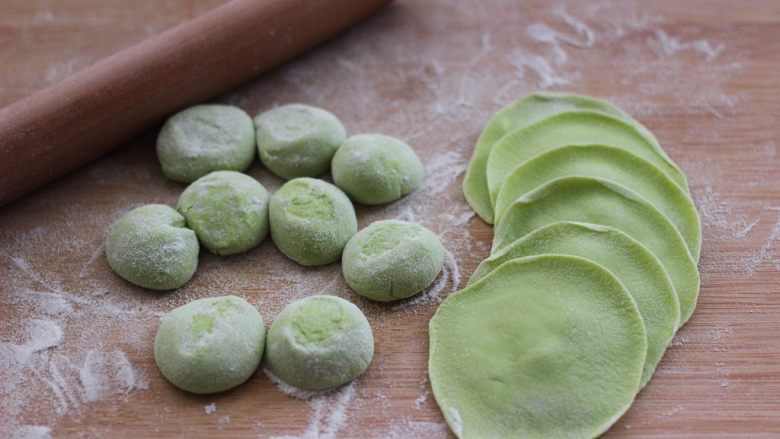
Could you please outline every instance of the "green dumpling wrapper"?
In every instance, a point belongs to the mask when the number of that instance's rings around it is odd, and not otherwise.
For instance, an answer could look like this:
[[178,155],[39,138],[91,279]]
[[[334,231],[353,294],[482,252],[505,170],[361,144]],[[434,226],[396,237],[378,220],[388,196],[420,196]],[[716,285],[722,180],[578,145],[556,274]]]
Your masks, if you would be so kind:
[[603,433],[629,408],[639,388],[646,352],[646,331],[640,314],[628,291],[611,273],[601,266],[583,258],[549,254],[510,260],[468,287],[448,297],[438,308],[429,325],[429,376],[434,397],[452,431],[460,438],[593,438]]

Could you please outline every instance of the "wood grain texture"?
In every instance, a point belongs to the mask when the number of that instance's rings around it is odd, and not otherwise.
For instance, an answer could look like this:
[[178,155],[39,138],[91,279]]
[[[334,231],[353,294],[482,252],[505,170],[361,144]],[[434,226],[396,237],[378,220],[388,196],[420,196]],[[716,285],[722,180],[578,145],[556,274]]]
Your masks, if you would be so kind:
[[172,29],[104,59],[68,78],[0,110],[0,206],[54,178],[58,177],[120,145],[173,112],[212,97],[283,62],[353,24],[385,4],[390,0],[331,0],[314,2],[283,0],[234,0],[211,10]]
[[[460,268],[461,284],[488,253],[493,230],[471,215],[460,192],[462,173],[481,126],[503,105],[537,89],[566,90],[603,97],[623,107],[651,129],[687,175],[703,221],[702,284],[698,310],[676,338],[653,379],[607,437],[780,437],[780,160],[777,150],[780,139],[780,3],[775,1],[665,0],[653,2],[443,1],[401,1],[327,44],[217,99],[256,113],[275,104],[298,101],[324,106],[339,116],[351,133],[378,131],[405,139],[420,153],[427,170],[424,186],[412,196],[385,207],[357,207],[361,228],[373,220],[400,217],[421,222],[439,234]],[[34,319],[52,321],[63,329],[64,339],[16,374],[25,387],[0,395],[0,427],[50,426],[54,437],[271,437],[285,435],[315,437],[448,437],[426,379],[427,325],[437,301],[395,308],[362,301],[344,285],[338,265],[305,270],[284,259],[268,240],[245,255],[222,259],[203,253],[196,277],[181,290],[159,296],[128,285],[111,273],[100,247],[110,222],[134,206],[152,202],[174,203],[184,186],[165,180],[155,159],[154,129],[115,152],[0,208],[0,342],[22,344],[25,324]],[[234,391],[212,396],[190,396],[169,386],[154,368],[151,345],[160,314],[195,298],[232,293],[256,303],[268,324],[290,300],[323,291],[349,298],[367,313],[376,337],[376,358],[341,414],[332,398],[319,405],[284,396],[262,372]],[[159,32],[218,3],[210,0],[134,1],[132,6],[96,0],[77,2],[0,0],[0,96],[6,105],[113,52]],[[90,398],[79,376],[92,352],[109,356],[120,350],[149,387],[125,392],[117,383],[106,383],[98,398]],[[249,171],[272,191],[281,184],[257,163]],[[64,300],[63,311],[41,304]],[[206,415],[204,407],[213,402],[217,412]]]

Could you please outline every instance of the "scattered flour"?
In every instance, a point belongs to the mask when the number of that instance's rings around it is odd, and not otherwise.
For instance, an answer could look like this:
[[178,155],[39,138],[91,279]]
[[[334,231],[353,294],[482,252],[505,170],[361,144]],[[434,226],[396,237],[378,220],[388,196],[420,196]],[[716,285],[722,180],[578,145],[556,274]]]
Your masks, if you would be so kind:
[[560,6],[553,9],[553,14],[559,18],[564,23],[573,29],[582,39],[578,41],[577,37],[567,36],[564,34],[558,34],[558,38],[564,42],[575,47],[584,48],[588,48],[593,47],[596,41],[596,35],[593,29],[583,22],[575,18],[569,14],[564,6]]
[[456,408],[451,407],[448,409],[448,413],[453,429],[458,436],[461,436],[463,432],[462,421],[460,414]]
[[703,227],[712,233],[726,233],[731,237],[740,239],[746,237],[754,228],[759,223],[758,219],[749,220],[743,215],[735,213],[731,203],[722,199],[716,191],[709,185],[702,191],[694,192],[694,197],[700,214],[702,218]]
[[[254,112],[283,102],[304,101],[328,108],[340,116],[351,132],[380,131],[406,140],[422,154],[427,174],[421,187],[410,196],[382,208],[359,207],[361,227],[380,219],[396,218],[419,222],[437,233],[449,250],[444,270],[429,290],[398,306],[406,312],[394,313],[394,319],[413,319],[432,310],[447,295],[460,288],[462,257],[484,258],[490,244],[471,235],[474,214],[464,201],[459,187],[478,132],[496,109],[536,89],[588,90],[595,80],[587,71],[599,71],[598,83],[614,83],[616,96],[603,96],[638,117],[652,116],[672,105],[687,115],[722,118],[735,114],[744,97],[729,93],[727,85],[744,69],[738,53],[722,42],[668,26],[665,20],[611,1],[548,8],[527,25],[496,31],[481,20],[488,14],[501,14],[508,23],[526,23],[524,9],[488,2],[420,2],[417,8],[396,8],[251,83],[219,99]],[[131,208],[151,202],[175,204],[181,188],[163,180],[147,150],[138,148],[119,152],[90,166],[67,183],[87,195],[56,188],[28,196],[27,204],[14,209],[33,219],[40,209],[57,209],[58,216],[45,224],[22,224],[0,211],[0,333],[11,337],[0,340],[0,437],[49,437],[60,418],[78,421],[89,415],[90,404],[120,409],[134,393],[146,389],[155,370],[152,362],[135,360],[148,357],[150,341],[161,315],[174,307],[205,296],[239,293],[258,305],[269,322],[288,302],[322,292],[356,300],[336,266],[301,267],[286,260],[269,245],[226,261],[204,254],[194,280],[174,294],[152,295],[113,277],[103,255],[102,235],[114,219]],[[281,392],[304,400],[311,410],[303,438],[335,437],[345,428],[350,405],[364,404],[384,408],[385,414],[400,406],[416,410],[396,416],[376,438],[447,437],[447,424],[426,421],[436,405],[427,403],[428,388],[414,400],[394,401],[392,389],[360,398],[356,382],[329,393],[299,391],[276,381]],[[739,263],[741,272],[752,276],[776,254],[780,223],[771,210],[755,217],[720,194],[720,170],[705,164],[689,173],[708,239],[726,241],[763,237],[763,245]],[[672,345],[698,344],[725,351],[732,328],[727,324],[695,333],[688,329],[675,337]],[[135,190],[108,206],[95,207],[88,194],[91,189],[116,192],[131,181]],[[53,65],[41,79],[52,83],[70,74],[83,61],[73,57]],[[282,182],[255,165],[249,172],[273,192]],[[707,133],[689,131],[691,138],[667,147],[674,153],[685,153],[685,142]],[[777,156],[774,140],[759,146],[769,162]],[[380,372],[379,379],[390,387],[395,371]],[[48,24],[55,16],[44,10],[35,20]],[[216,414],[216,403],[204,405],[205,414]],[[602,69],[605,57],[617,61]],[[420,26],[420,32],[409,32],[409,26]],[[267,264],[258,272],[257,260]]]
[[59,82],[73,74],[75,72],[93,63],[95,60],[78,56],[63,62],[54,64],[46,71],[45,78],[45,82],[48,84],[53,84]]
[[415,421],[406,417],[394,423],[388,430],[372,436],[373,439],[408,439],[415,438],[438,439],[445,439],[449,437],[449,430],[446,423],[441,422],[419,421]]
[[445,251],[445,256],[444,265],[441,273],[429,287],[421,293],[403,301],[399,301],[396,305],[393,305],[392,310],[408,309],[416,310],[423,305],[429,304],[433,302],[439,303],[447,296],[440,294],[446,289],[448,284],[450,285],[448,295],[458,290],[460,283],[460,271],[456,260],[453,254],[449,251]]
[[763,262],[767,261],[771,256],[774,245],[780,238],[780,217],[772,227],[768,236],[763,243],[760,248],[748,257],[745,271],[748,277],[752,277]]
[[[580,74],[568,68],[563,68],[569,60],[569,55],[562,45],[566,45],[581,49],[592,48],[596,42],[596,34],[594,30],[583,22],[572,17],[564,7],[558,7],[552,12],[561,22],[569,28],[568,32],[559,31],[546,23],[533,23],[526,28],[527,35],[537,42],[550,46],[548,52],[545,56],[530,54],[522,50],[516,50],[511,53],[508,59],[518,70],[518,74],[522,79],[525,69],[533,71],[539,80],[539,88],[544,89],[567,85],[580,78]],[[569,34],[573,29],[574,35]]]
[[685,333],[681,332],[677,332],[679,333],[676,333],[672,340],[670,344],[670,346],[676,347],[681,346],[685,346],[689,341],[688,337]]
[[93,402],[99,400],[103,394],[117,391],[127,393],[137,389],[144,390],[148,388],[148,384],[144,378],[139,376],[123,351],[115,350],[107,354],[97,349],[91,349],[87,353],[84,363],[79,372],[79,379],[83,387],[84,401]]
[[666,418],[670,418],[683,411],[685,409],[681,406],[677,406],[673,407],[668,411],[664,413],[661,417]]
[[[538,78],[539,82],[538,89],[546,90],[555,87],[564,86],[572,83],[578,76],[577,72],[565,74],[563,69],[559,67],[565,63],[565,58],[561,57],[556,61],[550,62],[546,57],[529,53],[522,50],[516,49],[508,55],[507,60],[517,69],[518,77],[524,79],[526,70],[531,70]],[[560,46],[555,45],[555,52],[561,54],[566,53],[559,49]]]
[[684,42],[677,38],[669,36],[664,30],[656,29],[654,36],[650,41],[653,46],[657,46],[661,53],[668,56],[674,55],[680,51],[691,50],[702,53],[706,56],[707,61],[712,61],[724,50],[725,45],[721,43],[714,46],[708,41],[702,39],[689,42]]
[[[263,371],[271,381],[275,383],[280,392],[292,397],[305,400],[311,411],[308,424],[304,432],[297,438],[302,439],[331,439],[336,438],[339,431],[343,428],[347,421],[347,411],[356,394],[358,380],[353,381],[337,389],[324,391],[311,391],[299,389],[285,383],[271,372],[267,367],[263,366]],[[275,439],[291,438],[292,436],[275,437]]]
[[16,430],[13,434],[12,439],[49,439],[52,437],[52,433],[51,428],[43,426],[33,426],[25,425],[16,429]]
[[[29,436],[51,430],[46,426],[31,427],[17,424],[15,416],[23,407],[19,405],[33,396],[42,405],[50,404],[57,416],[80,412],[82,404],[98,401],[104,395],[125,395],[136,389],[146,389],[148,385],[145,379],[139,375],[122,351],[105,352],[97,349],[89,349],[83,363],[57,352],[64,343],[63,329],[52,320],[30,319],[20,337],[22,343],[0,342],[0,369],[2,404],[2,424],[0,432],[24,436]],[[51,417],[46,418],[50,423]]]
[[420,410],[425,404],[430,394],[430,391],[426,390],[425,392],[417,397],[414,402],[415,409]]
[[274,374],[264,365],[262,365],[262,370],[267,377],[275,384],[280,392],[291,397],[303,400],[309,400],[316,397],[322,397],[326,396],[331,392],[327,391],[314,391],[301,389],[290,385],[286,383]]
[[[45,437],[59,418],[66,416],[77,419],[84,415],[84,405],[107,399],[123,401],[134,391],[146,389],[149,385],[144,375],[138,372],[122,349],[104,345],[95,332],[109,330],[120,317],[137,314],[138,303],[127,308],[107,300],[97,299],[89,294],[75,294],[68,292],[67,283],[53,271],[40,269],[33,253],[23,256],[25,247],[38,248],[49,238],[38,226],[26,233],[18,233],[0,245],[0,278],[4,279],[0,304],[8,314],[0,322],[0,332],[11,336],[0,340],[0,437]],[[132,330],[117,339],[131,344],[137,336]],[[126,328],[135,330],[133,321],[129,319]],[[80,270],[71,270],[72,275]]]

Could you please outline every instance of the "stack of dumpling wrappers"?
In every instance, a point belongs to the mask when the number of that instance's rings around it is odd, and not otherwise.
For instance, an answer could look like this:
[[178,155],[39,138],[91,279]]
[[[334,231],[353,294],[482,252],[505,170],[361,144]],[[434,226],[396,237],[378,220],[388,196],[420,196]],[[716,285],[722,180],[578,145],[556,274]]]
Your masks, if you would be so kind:
[[435,397],[452,431],[460,438],[530,437],[534,438],[595,437],[605,432],[631,405],[637,393],[648,383],[674,335],[693,314],[699,290],[698,262],[701,246],[701,225],[684,176],[650,131],[620,109],[600,100],[571,94],[535,93],[502,109],[490,120],[479,137],[464,180],[464,195],[477,214],[496,229],[490,256],[479,265],[466,288],[446,298],[430,322],[429,374]]

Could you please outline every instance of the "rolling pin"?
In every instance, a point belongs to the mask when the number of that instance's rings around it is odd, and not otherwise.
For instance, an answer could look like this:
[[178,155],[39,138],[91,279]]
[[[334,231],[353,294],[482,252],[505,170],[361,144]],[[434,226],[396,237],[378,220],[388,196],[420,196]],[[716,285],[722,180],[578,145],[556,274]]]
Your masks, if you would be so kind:
[[0,110],[0,206],[53,179],[60,176],[124,143],[136,134],[150,127],[175,111],[214,96],[288,59],[367,16],[392,0],[233,0],[205,14],[103,60],[65,80]]

